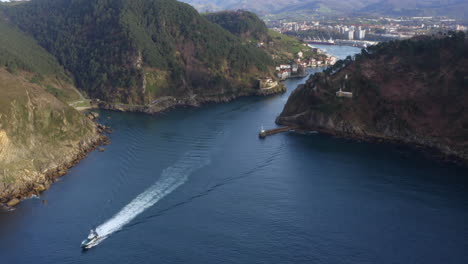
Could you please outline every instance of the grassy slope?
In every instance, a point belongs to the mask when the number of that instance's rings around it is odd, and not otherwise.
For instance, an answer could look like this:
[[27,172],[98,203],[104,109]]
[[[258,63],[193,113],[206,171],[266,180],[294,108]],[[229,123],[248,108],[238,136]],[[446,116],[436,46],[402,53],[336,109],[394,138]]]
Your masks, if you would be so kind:
[[19,72],[12,74],[4,68],[0,68],[0,116],[0,133],[3,138],[0,143],[0,190],[0,199],[2,195],[2,189],[6,188],[1,183],[14,183],[17,179],[21,182],[32,180],[35,172],[40,172],[47,168],[59,165],[66,160],[68,154],[75,153],[78,142],[95,136],[95,125],[78,112],[49,93],[42,86],[29,82],[32,74],[27,72]]
[[30,76],[30,82],[38,84],[46,89],[60,99],[64,101],[71,101],[78,100],[79,96],[73,88],[72,81],[61,65],[60,66],[56,59],[44,49],[38,45],[36,41],[32,37],[28,36],[13,26],[8,24],[0,19],[0,50],[0,67],[4,67],[11,73],[15,73],[23,71],[27,71],[34,74]]
[[289,62],[296,57],[298,52],[302,51],[305,58],[313,57],[317,57],[318,55],[312,52],[310,48],[306,46],[302,42],[295,38],[270,30],[268,33],[271,39],[272,44],[267,47],[268,51],[273,55],[275,55],[275,61],[278,63],[285,63]]
[[63,100],[73,100],[78,98],[69,79],[63,70],[52,56],[39,46],[34,40],[18,30],[0,21],[0,55],[0,112],[0,203],[7,192],[21,188],[35,182],[38,176],[43,170],[60,165],[72,155],[77,154],[77,145],[81,140],[85,141],[97,136],[94,124],[77,111],[67,105]]

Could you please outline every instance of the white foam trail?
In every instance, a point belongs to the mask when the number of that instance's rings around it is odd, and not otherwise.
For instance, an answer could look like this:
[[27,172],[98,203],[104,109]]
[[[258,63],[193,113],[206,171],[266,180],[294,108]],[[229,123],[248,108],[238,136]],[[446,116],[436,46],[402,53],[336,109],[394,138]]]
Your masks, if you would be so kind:
[[93,246],[95,246],[101,242],[110,235],[120,229],[131,221],[137,216],[172,192],[187,181],[189,176],[195,171],[209,164],[210,160],[205,152],[196,151],[192,151],[187,153],[174,165],[165,169],[162,173],[160,178],[150,187],[134,199],[120,211],[111,218],[96,228],[97,232],[102,239]]

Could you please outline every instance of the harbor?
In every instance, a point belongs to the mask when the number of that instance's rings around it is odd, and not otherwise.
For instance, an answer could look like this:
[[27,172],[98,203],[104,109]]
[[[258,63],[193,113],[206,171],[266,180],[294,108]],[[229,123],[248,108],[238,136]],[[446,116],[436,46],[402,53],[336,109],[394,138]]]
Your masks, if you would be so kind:
[[327,40],[328,39],[320,38],[316,38],[312,39],[303,39],[304,42],[310,45],[316,45],[314,44],[323,45],[332,45],[349,46],[361,48],[366,48],[370,46],[378,44],[380,42],[374,41],[362,40],[342,39],[333,39],[331,38]]

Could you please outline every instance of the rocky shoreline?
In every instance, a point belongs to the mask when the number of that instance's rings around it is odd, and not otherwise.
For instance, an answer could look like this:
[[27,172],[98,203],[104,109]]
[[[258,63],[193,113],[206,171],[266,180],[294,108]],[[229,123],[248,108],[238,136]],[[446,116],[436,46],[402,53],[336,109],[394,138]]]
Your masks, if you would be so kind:
[[419,151],[428,158],[444,162],[453,163],[461,166],[468,167],[468,151],[462,148],[458,148],[442,144],[438,141],[418,136],[399,135],[395,131],[387,130],[383,134],[373,133],[367,131],[359,127],[353,126],[351,123],[344,120],[334,120],[330,117],[325,116],[323,113],[307,113],[308,117],[306,115],[286,116],[278,116],[275,121],[279,125],[291,126],[292,125],[299,126],[301,131],[314,131],[326,135],[358,141],[372,143],[385,143],[404,146]]
[[[454,35],[441,38],[433,37],[418,38],[399,42],[390,42],[372,47],[370,51],[363,51],[353,59],[343,61],[335,67],[329,68],[323,72],[314,74],[305,84],[299,86],[290,96],[282,112],[275,122],[287,125],[295,124],[303,128],[343,137],[367,141],[381,141],[399,143],[433,153],[429,156],[468,165],[468,114],[465,110],[468,105],[468,95],[466,76],[468,72],[467,58],[458,55],[468,50],[468,43],[464,35]],[[418,63],[434,57],[443,58],[429,65]],[[419,49],[416,53],[414,47],[431,47]]]
[[112,103],[101,101],[91,101],[91,108],[125,112],[134,112],[150,114],[155,114],[179,107],[199,107],[204,104],[211,103],[226,103],[241,97],[254,96],[267,96],[286,92],[286,87],[282,84],[272,89],[262,89],[234,94],[218,96],[205,96],[193,95],[179,98],[172,96],[166,96],[158,99],[147,105],[133,105],[117,103]]
[[28,172],[34,175],[34,181],[23,183],[19,185],[12,185],[2,192],[2,196],[0,196],[0,206],[3,210],[10,211],[24,199],[40,195],[40,193],[50,188],[51,184],[57,181],[58,178],[63,176],[68,173],[68,170],[78,164],[82,159],[86,157],[88,153],[94,150],[100,146],[109,144],[111,140],[104,134],[111,132],[109,127],[97,123],[98,114],[88,114],[88,118],[92,119],[95,123],[97,132],[93,137],[80,141],[78,145],[74,148],[74,154],[66,158],[66,161],[56,166],[51,167],[41,172]]
[[[4,191],[0,199],[0,208],[7,210],[13,210],[15,206],[21,202],[21,200],[40,195],[40,193],[46,190],[59,178],[67,174],[68,170],[79,163],[87,154],[103,145],[109,144],[109,139],[105,134],[111,132],[109,128],[97,123],[99,114],[91,112],[85,116],[95,122],[97,130],[97,135],[82,141],[75,149],[75,154],[69,157],[67,161],[57,166],[52,167],[42,172],[30,172],[35,174],[34,181],[18,186],[14,186]],[[160,98],[149,105],[134,105],[111,103],[96,100],[92,100],[90,109],[100,109],[127,112],[134,112],[150,114],[154,114],[179,107],[199,107],[204,104],[209,103],[221,103],[228,102],[241,97],[250,96],[266,96],[286,92],[285,85],[278,85],[278,87],[273,89],[267,89],[244,92],[236,94],[219,96],[194,96],[179,98],[168,96]],[[101,147],[99,151],[104,151]]]

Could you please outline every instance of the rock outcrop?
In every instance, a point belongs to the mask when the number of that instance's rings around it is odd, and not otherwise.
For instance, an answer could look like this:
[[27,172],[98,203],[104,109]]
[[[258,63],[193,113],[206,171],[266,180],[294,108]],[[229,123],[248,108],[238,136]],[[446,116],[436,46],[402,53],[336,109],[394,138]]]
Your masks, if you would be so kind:
[[[277,123],[287,125],[298,125],[304,128],[342,136],[367,140],[386,140],[421,146],[436,150],[448,159],[468,162],[468,88],[468,43],[463,33],[459,33],[443,38],[428,38],[386,43],[365,50],[353,60],[338,63],[336,67],[312,76],[305,85],[298,87],[291,95],[283,111],[277,119]],[[337,97],[336,92],[341,88],[345,91],[352,92],[352,98]]]
[[23,198],[46,190],[56,178],[65,174],[69,168],[77,163],[84,155],[106,139],[101,135],[102,127],[90,120],[80,113],[49,93],[42,86],[29,82],[27,73],[19,73],[13,74],[0,67],[0,91],[2,95],[0,99],[0,204],[5,203],[9,206],[15,205]]
[[235,93],[206,96],[193,95],[186,97],[165,96],[153,101],[149,104],[145,105],[132,105],[106,102],[102,101],[93,101],[92,104],[93,108],[97,108],[116,111],[129,112],[137,112],[149,114],[154,114],[178,107],[198,107],[207,103],[221,103],[228,102],[240,97],[247,96],[266,96],[285,92],[287,88],[282,84],[280,84],[275,87],[270,89],[247,89]]

